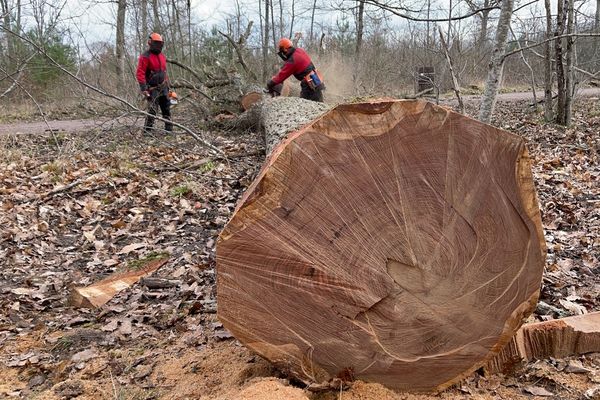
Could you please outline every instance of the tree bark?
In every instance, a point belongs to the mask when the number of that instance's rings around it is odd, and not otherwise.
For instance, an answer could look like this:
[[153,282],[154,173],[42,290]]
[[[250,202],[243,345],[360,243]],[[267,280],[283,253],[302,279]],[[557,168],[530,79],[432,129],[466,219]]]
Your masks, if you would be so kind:
[[[556,124],[565,125],[565,115],[566,93],[566,82],[563,58],[563,46],[562,39],[555,39],[555,64],[557,80],[557,90],[558,92],[557,101]],[[561,36],[564,32],[564,28],[566,20],[565,6],[566,0],[558,0],[557,15],[557,24],[555,33],[555,37]]]
[[[385,100],[339,106],[323,115],[311,108],[300,113],[301,121],[288,112],[317,104],[298,99],[276,99],[271,102],[276,111],[263,110],[273,123],[262,123],[271,137],[283,132],[284,139],[275,146],[258,176],[244,195],[230,221],[220,235],[217,246],[218,319],[244,344],[307,384],[324,382],[341,375],[353,375],[358,379],[378,382],[400,390],[427,391],[441,390],[470,374],[503,348],[536,305],[546,252],[525,139],[424,101]],[[286,125],[292,119],[300,128]]]
[[118,0],[116,28],[116,70],[119,87],[124,89],[125,85],[125,38],[124,34],[125,30],[126,8],[127,4],[126,0]]
[[263,80],[267,80],[269,75],[268,68],[268,59],[269,37],[269,14],[270,8],[269,4],[271,0],[264,0],[265,8],[264,32],[263,39],[262,47],[263,59]]
[[[8,29],[12,29],[12,21],[11,14],[12,10],[8,3],[8,0],[0,0],[0,4],[1,6],[0,10],[3,16],[3,23]],[[7,42],[7,52],[8,64],[9,69],[15,63],[14,44],[14,38],[8,34],[6,38]]]
[[139,41],[140,49],[144,48],[148,37],[150,33],[148,30],[148,0],[140,0],[140,13],[141,23],[140,34],[138,39]]
[[365,4],[364,0],[357,0],[359,4],[358,5],[357,17],[356,34],[356,47],[355,51],[357,58],[360,56],[362,45],[363,40],[364,22],[364,12]]
[[514,0],[503,0],[495,40],[495,45],[489,66],[489,70],[479,114],[479,120],[483,122],[489,123],[495,106],[496,97],[501,79],[504,62],[504,56],[513,9]]
[[[552,91],[553,83],[552,64],[551,43],[547,41],[544,47],[545,51],[544,70],[544,93],[545,97],[544,104],[544,109],[545,121],[548,122],[552,121],[554,117],[553,108],[553,100]],[[546,39],[550,39],[552,35],[552,17],[550,0],[545,0],[546,22]]]
[[314,25],[316,6],[317,0],[314,0],[311,12],[310,28],[309,39],[312,46],[313,44],[314,37],[313,34]]
[[162,32],[162,29],[160,21],[158,0],[152,0],[153,21],[153,31],[156,32]]
[[596,0],[596,6],[594,24],[595,30],[596,32],[600,32],[600,0]]
[[[566,38],[566,62],[565,60],[566,67],[565,90],[566,91],[565,96],[564,125],[567,126],[571,124],[572,114],[572,103],[574,92],[574,72],[573,68],[574,48],[574,37],[571,36]],[[572,34],[574,27],[574,0],[567,0],[567,34]]]

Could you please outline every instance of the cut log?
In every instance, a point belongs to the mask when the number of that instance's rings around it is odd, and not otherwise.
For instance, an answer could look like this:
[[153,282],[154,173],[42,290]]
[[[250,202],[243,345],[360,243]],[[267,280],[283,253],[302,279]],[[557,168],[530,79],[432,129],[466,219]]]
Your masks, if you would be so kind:
[[116,274],[89,286],[83,287],[74,287],[69,298],[69,304],[75,307],[88,308],[96,308],[105,304],[113,298],[116,294],[137,282],[142,278],[154,272],[168,261],[168,257],[151,261],[141,268]]
[[[274,148],[258,176],[243,196],[235,212],[219,238],[217,248],[218,315],[223,325],[247,346],[306,384],[326,382],[337,377],[352,376],[398,389],[424,392],[444,389],[483,366],[506,345],[535,306],[541,282],[545,256],[542,227],[525,141],[520,137],[426,102],[385,100],[339,106],[321,116],[312,109],[302,112],[300,103],[296,112],[312,123],[303,122]],[[264,123],[267,137],[283,136],[291,127]],[[264,119],[282,121],[290,108],[283,108],[281,118],[275,118],[263,109]]]
[[551,358],[561,358],[580,355],[593,352],[600,352],[600,312],[587,314],[543,322],[524,325],[498,355],[491,360],[485,367],[487,373],[509,373],[513,372],[524,364],[533,360]]

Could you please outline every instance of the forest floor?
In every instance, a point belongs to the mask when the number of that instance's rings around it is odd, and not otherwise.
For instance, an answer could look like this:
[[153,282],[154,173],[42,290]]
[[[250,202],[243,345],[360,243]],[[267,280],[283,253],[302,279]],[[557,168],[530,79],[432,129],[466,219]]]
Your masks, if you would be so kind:
[[[259,171],[263,158],[263,142],[257,134],[234,135],[208,131],[205,136],[226,152],[228,160],[214,156],[187,135],[141,136],[138,128],[111,130],[92,128],[76,132],[49,132],[28,136],[4,128],[0,140],[0,313],[0,398],[55,399],[186,399],[297,400],[476,399],[517,399],[537,396],[559,399],[600,399],[600,354],[531,363],[512,376],[472,376],[464,382],[436,396],[398,394],[376,384],[355,382],[348,391],[312,394],[290,383],[266,362],[235,341],[216,319],[215,266],[215,240],[234,209],[237,199]],[[549,252],[540,299],[567,314],[600,311],[600,102],[596,99],[577,102],[573,127],[567,129],[543,124],[540,114],[531,112],[527,102],[499,102],[494,124],[528,138]],[[170,260],[152,275],[169,281],[172,287],[157,289],[140,283],[122,291],[101,309],[89,310],[72,307],[67,300],[73,286],[85,286],[116,272],[136,269],[147,260],[167,255]],[[529,321],[553,317],[534,314]],[[475,106],[466,105],[471,115]]]

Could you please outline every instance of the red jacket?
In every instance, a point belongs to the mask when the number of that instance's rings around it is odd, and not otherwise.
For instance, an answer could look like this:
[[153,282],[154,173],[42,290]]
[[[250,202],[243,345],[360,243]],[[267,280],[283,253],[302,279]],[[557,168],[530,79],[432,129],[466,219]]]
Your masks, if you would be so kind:
[[140,55],[137,68],[136,75],[138,82],[140,85],[141,90],[146,90],[150,87],[154,87],[164,83],[168,83],[168,79],[166,65],[166,58],[163,53],[156,54],[149,51],[146,51]]
[[293,74],[298,80],[302,80],[308,71],[310,66],[312,66],[312,61],[306,52],[300,48],[295,48],[293,52],[278,73],[271,79],[275,85],[280,84]]

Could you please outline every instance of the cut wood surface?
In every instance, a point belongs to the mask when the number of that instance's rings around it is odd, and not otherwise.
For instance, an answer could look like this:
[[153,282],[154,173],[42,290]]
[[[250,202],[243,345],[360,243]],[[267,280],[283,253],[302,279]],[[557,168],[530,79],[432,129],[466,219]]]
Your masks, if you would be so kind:
[[[404,390],[433,391],[444,389],[487,363],[512,337],[535,306],[541,282],[545,253],[540,216],[525,141],[520,137],[426,102],[381,100],[367,103],[340,105],[292,133],[274,148],[259,175],[243,196],[231,220],[220,235],[217,248],[218,319],[243,343],[300,380],[319,383],[349,375]],[[290,128],[272,126],[274,132]]]
[[527,362],[538,359],[553,358],[561,358],[595,352],[600,352],[600,312],[587,314],[543,322],[524,325],[516,334],[499,354],[490,361],[485,368],[488,373],[510,373]]
[[129,287],[144,277],[154,272],[168,261],[168,257],[162,259],[154,260],[147,263],[144,267],[114,275],[89,286],[83,287],[74,287],[69,298],[69,302],[73,307],[92,308],[96,308],[105,304],[109,301],[119,292]]

